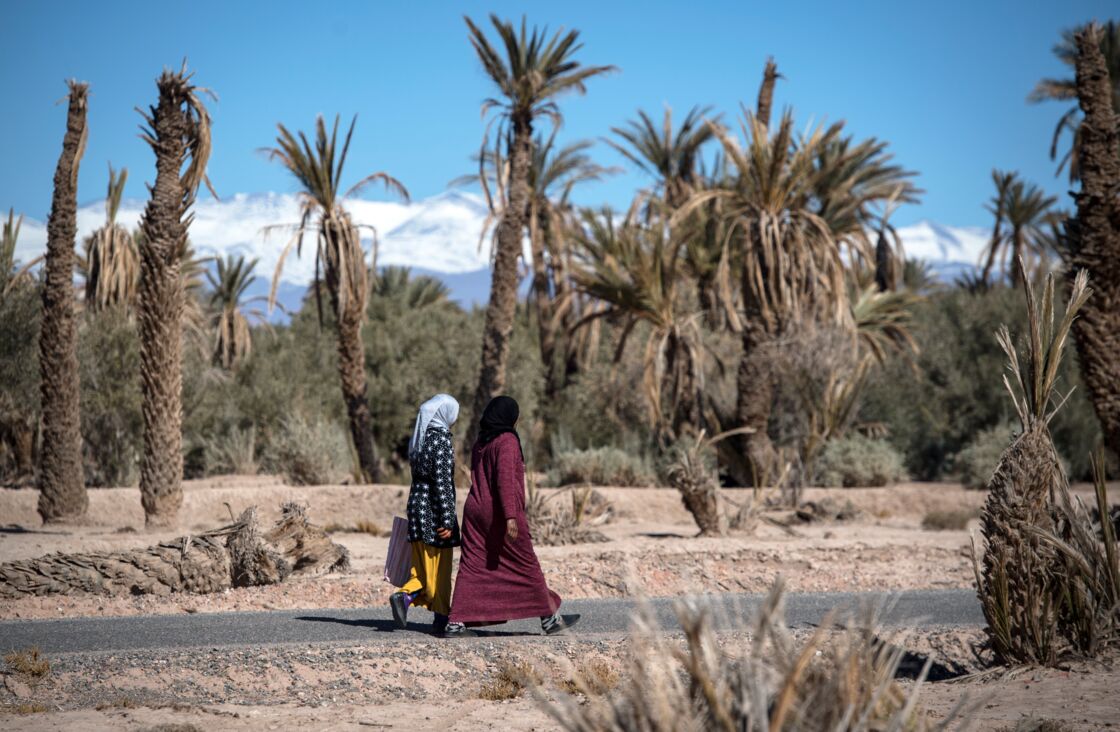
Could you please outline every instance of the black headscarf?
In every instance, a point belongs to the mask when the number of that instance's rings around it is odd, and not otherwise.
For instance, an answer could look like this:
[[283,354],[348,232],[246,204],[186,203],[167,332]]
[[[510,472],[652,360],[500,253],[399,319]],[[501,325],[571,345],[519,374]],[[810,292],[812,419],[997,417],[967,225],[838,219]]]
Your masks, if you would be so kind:
[[518,440],[520,450],[520,439],[515,427],[519,414],[519,406],[513,398],[508,396],[498,396],[491,400],[485,409],[480,421],[479,444],[485,445],[502,434],[512,433]]

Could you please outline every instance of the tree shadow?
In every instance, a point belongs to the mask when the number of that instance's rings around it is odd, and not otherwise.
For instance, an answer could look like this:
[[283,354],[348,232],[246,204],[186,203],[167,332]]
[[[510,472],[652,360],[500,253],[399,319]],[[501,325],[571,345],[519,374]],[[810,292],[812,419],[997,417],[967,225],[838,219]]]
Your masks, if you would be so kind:
[[[433,630],[430,623],[419,623],[409,622],[404,629],[399,628],[392,619],[369,618],[357,619],[322,616],[298,616],[293,620],[309,622],[331,623],[360,628],[366,628],[379,633],[401,633],[410,632],[433,637],[442,637]],[[490,638],[535,637],[541,636],[540,632],[530,632],[514,630],[492,630],[493,626],[470,626],[471,637]]]

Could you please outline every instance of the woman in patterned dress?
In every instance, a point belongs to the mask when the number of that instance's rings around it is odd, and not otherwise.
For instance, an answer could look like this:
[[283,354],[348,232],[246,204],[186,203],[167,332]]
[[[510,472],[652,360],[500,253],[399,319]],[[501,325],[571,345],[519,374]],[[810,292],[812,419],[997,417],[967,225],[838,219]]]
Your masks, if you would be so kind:
[[460,545],[460,532],[456,516],[456,496],[454,482],[454,453],[450,429],[457,420],[460,405],[451,395],[439,394],[421,404],[409,447],[409,456],[412,478],[407,507],[412,558],[411,577],[401,590],[390,597],[390,604],[395,621],[400,628],[406,627],[408,609],[412,604],[430,609],[434,615],[433,629],[438,633],[446,629],[451,601],[451,576],[453,548]]

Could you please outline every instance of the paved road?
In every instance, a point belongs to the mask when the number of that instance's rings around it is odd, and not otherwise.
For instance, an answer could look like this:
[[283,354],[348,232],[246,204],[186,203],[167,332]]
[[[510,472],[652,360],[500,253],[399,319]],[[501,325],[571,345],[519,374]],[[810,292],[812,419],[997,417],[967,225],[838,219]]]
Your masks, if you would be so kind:
[[[405,642],[425,637],[430,614],[422,610],[413,611],[408,631],[397,631],[386,606],[367,609],[301,610],[50,620],[0,621],[0,653],[35,645],[47,653],[123,651],[164,648],[244,646],[290,643],[360,642],[390,637]],[[931,590],[884,594],[862,593],[790,593],[785,599],[788,623],[793,627],[819,623],[830,610],[837,609],[841,614],[869,601],[886,605],[884,624],[898,626],[940,626],[981,625],[984,620],[973,590]],[[581,622],[570,632],[582,635],[626,633],[635,604],[630,600],[610,599],[606,600],[573,600],[565,603],[562,612],[582,614]],[[709,605],[718,628],[743,628],[764,598],[760,595],[719,595],[692,601]],[[537,621],[521,621],[491,628],[485,635],[498,637],[540,633]],[[652,608],[659,622],[667,629],[677,628],[671,599],[652,600]]]

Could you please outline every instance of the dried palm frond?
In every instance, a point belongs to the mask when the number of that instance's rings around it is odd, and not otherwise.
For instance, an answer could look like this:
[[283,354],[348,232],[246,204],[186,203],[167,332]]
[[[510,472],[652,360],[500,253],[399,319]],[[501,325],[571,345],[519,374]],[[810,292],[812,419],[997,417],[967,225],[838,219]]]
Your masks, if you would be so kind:
[[106,223],[84,241],[84,256],[78,265],[85,275],[85,306],[94,311],[116,306],[130,308],[134,305],[138,289],[140,264],[138,246],[128,229],[117,223],[116,219],[128,173],[126,168],[116,172],[110,164],[108,190],[106,201]]

